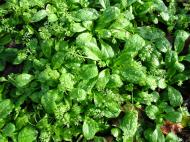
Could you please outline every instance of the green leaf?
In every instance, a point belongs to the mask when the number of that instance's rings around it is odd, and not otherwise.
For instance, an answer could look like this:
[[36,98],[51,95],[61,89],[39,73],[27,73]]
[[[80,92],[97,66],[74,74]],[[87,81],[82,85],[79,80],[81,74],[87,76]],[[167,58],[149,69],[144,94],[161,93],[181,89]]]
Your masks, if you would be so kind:
[[61,88],[58,88],[62,90],[60,91],[71,90],[72,90],[74,86],[75,82],[74,80],[74,76],[72,74],[68,73],[62,73],[62,74],[59,79],[60,82],[59,87]]
[[150,105],[146,107],[145,111],[147,115],[149,118],[154,120],[154,118],[155,120],[159,111],[158,107],[154,105]]
[[111,129],[111,133],[115,138],[119,137],[120,133],[121,135],[121,130],[118,128],[113,128]]
[[169,41],[164,37],[165,38],[162,38],[156,41],[155,44],[156,48],[160,51],[164,53],[166,53],[171,47],[171,45]]
[[151,135],[151,142],[165,142],[165,138],[163,134],[160,129],[160,125],[159,127],[158,125]]
[[51,57],[52,48],[54,43],[55,42],[51,39],[47,39],[49,40],[43,40],[41,43],[41,47],[43,54],[47,57]]
[[32,22],[38,22],[45,18],[47,15],[47,14],[46,10],[41,10],[39,11],[33,15],[32,20]]
[[97,45],[96,39],[92,37],[93,36],[89,33],[83,33],[79,35],[76,40],[76,44],[83,49],[88,58],[96,61],[101,59],[101,57],[102,55],[100,50]]
[[170,17],[169,13],[167,12],[161,12],[160,15],[164,21],[168,21]]
[[112,29],[111,32],[112,36],[117,39],[124,40],[124,41],[128,39],[130,37],[130,33],[127,31],[123,29]]
[[113,22],[110,27],[111,30],[112,28],[112,30],[114,29],[117,30],[115,29],[120,30],[132,30],[133,28],[133,26],[131,22],[129,21],[128,16],[127,14],[129,13],[124,13],[127,15],[120,15],[120,17]]
[[157,102],[159,98],[159,94],[157,92],[153,92],[150,94],[149,94],[146,92],[140,92],[136,94],[137,96],[135,98],[136,101],[142,103],[142,104],[151,105],[152,102]]
[[82,129],[83,130],[83,134],[86,139],[88,140],[93,139],[96,133],[99,129],[99,127],[96,121],[90,118],[85,118]]
[[117,19],[120,14],[120,9],[119,9],[116,7],[108,7],[108,9],[107,7],[101,16],[100,16],[97,22],[96,30],[97,29],[102,29],[109,25],[110,23],[116,19]]
[[166,102],[161,102],[158,106],[160,111],[168,113],[168,112],[172,112],[175,111],[173,107],[167,104],[169,103]]
[[82,32],[86,30],[86,28],[85,28],[80,24],[82,23],[73,23],[72,25],[71,23],[71,28],[72,32]]
[[157,10],[162,11],[167,11],[167,7],[162,0],[153,0],[154,2],[154,6]]
[[77,11],[74,11],[72,14],[72,15],[74,18],[74,20],[79,22],[84,21],[91,21],[96,20],[99,16],[99,15],[96,9],[90,8],[83,8],[85,9],[81,9]]
[[190,34],[185,31],[181,30],[178,30],[176,33],[176,38],[174,44],[174,48],[177,53],[179,53],[183,50],[185,43],[186,39],[190,36]]
[[106,142],[106,138],[98,136],[95,136],[94,138],[94,142]]
[[64,62],[65,56],[62,52],[58,52],[54,54],[51,60],[53,67],[53,69],[57,69],[61,68],[61,67]]
[[145,39],[150,40],[156,41],[157,39],[164,38],[165,34],[164,32],[157,28],[147,26],[145,27],[139,27],[138,30],[139,35]]
[[94,64],[85,64],[87,65],[83,65],[81,69],[80,75],[82,79],[89,80],[98,76],[98,69],[96,65]]
[[106,86],[110,79],[110,73],[108,69],[104,69],[106,70],[101,71],[98,76],[97,83],[96,81],[96,86],[98,90],[101,89],[105,89]]
[[158,87],[162,89],[165,89],[167,87],[166,80],[164,79],[159,79],[158,83]]
[[180,112],[170,111],[172,112],[167,112],[164,117],[166,119],[175,123],[180,123],[182,120],[182,113]]
[[28,127],[24,127],[18,134],[18,142],[33,142],[37,140],[36,137],[37,139],[37,132],[34,128],[30,127],[26,126]]
[[112,74],[110,77],[110,79],[107,85],[109,89],[110,88],[118,88],[122,86],[123,84],[123,83],[120,76],[117,74]]
[[74,88],[71,92],[70,94],[72,99],[79,101],[84,101],[86,99],[87,95],[85,91],[85,90],[78,88]]
[[101,45],[101,48],[102,56],[106,59],[114,57],[114,51],[110,45],[106,43],[102,40],[100,41]]
[[184,60],[190,62],[190,54],[189,54],[185,56]]
[[176,51],[173,51],[169,50],[166,52],[165,59],[166,65],[169,67],[173,67],[176,62],[178,62],[178,56]]
[[181,93],[179,91],[172,87],[168,87],[168,98],[170,102],[170,104],[174,107],[179,106],[183,103],[183,99]]
[[52,86],[53,85],[54,85],[56,80],[57,82],[60,76],[59,72],[57,70],[53,70],[49,67],[47,67],[47,68],[38,74],[38,81],[43,82],[41,83],[47,82],[47,84]]
[[39,91],[40,92],[35,92],[33,93],[29,96],[32,101],[36,103],[40,103],[41,102],[41,98],[43,95],[43,93]]
[[5,45],[9,43],[10,41],[11,43],[11,39],[12,40],[10,35],[8,34],[2,37],[0,37],[0,46],[3,45]]
[[124,133],[125,140],[126,139],[128,139],[134,136],[137,130],[138,126],[138,112],[135,110],[131,110],[127,112],[126,112],[125,116],[123,118],[119,127],[121,128]]
[[107,100],[109,101],[106,105],[106,109],[101,112],[103,112],[105,117],[110,118],[114,118],[118,117],[121,111],[120,108],[120,104],[118,104],[118,102],[111,100]]
[[138,62],[132,60],[128,60],[128,62],[126,62],[125,66],[124,66],[119,70],[121,70],[121,74],[125,80],[131,83],[140,84],[138,85],[142,86],[146,85],[146,73],[145,75],[146,71],[145,68]]
[[108,8],[110,5],[110,1],[108,0],[99,0],[99,2],[104,9]]
[[3,52],[1,53],[0,54],[0,58],[2,61],[6,61],[10,63],[12,63],[15,59],[18,53],[18,49],[14,48],[5,48]]
[[17,117],[15,125],[16,125],[16,129],[19,130],[28,124],[29,120],[27,119],[29,119],[28,115],[22,114],[21,116]]
[[13,136],[14,133],[16,129],[14,124],[13,123],[9,123],[3,128],[2,132],[4,136],[11,136],[9,137]]
[[185,66],[181,63],[177,62],[174,64],[175,69],[180,72],[183,72],[185,70]]
[[92,31],[93,29],[94,24],[93,21],[84,21],[83,23],[82,21],[82,26],[86,28],[87,30]]
[[33,75],[27,74],[28,73],[25,73],[17,75],[16,76],[14,80],[15,87],[16,86],[19,88],[25,87],[27,85],[34,79]]
[[41,103],[47,113],[51,114],[55,112],[54,111],[57,109],[56,100],[58,99],[58,95],[57,91],[51,90],[49,91],[45,94],[43,95],[41,99]]
[[155,90],[157,87],[156,77],[152,76],[147,76],[146,85],[147,87],[153,90]]
[[0,101],[0,119],[3,119],[7,117],[12,111],[14,107],[13,103],[10,101],[12,100],[6,99],[2,101]]
[[105,39],[109,38],[113,35],[110,30],[104,29],[97,29],[96,32],[98,36],[99,37],[103,39]]
[[92,90],[96,83],[97,79],[98,78],[93,78],[89,80],[84,80],[84,79],[79,82],[78,87],[79,88],[80,88],[84,89],[87,93],[91,93]]
[[123,7],[127,7],[131,5],[137,1],[138,0],[121,0],[122,5]]
[[13,64],[17,65],[21,63],[25,60],[26,60],[27,56],[27,54],[25,50],[18,52],[17,56],[14,61]]
[[108,94],[104,93],[105,94],[101,93],[97,92],[98,93],[94,93],[94,102],[95,106],[101,109],[102,113],[102,115],[103,115],[108,118],[113,118],[118,117],[118,116],[120,113],[121,112],[120,107],[119,99],[120,99],[118,95],[113,93],[114,92],[106,93]]
[[177,74],[172,78],[171,83],[172,84],[183,82],[189,79],[188,75],[186,74],[188,73],[183,72],[178,74]]
[[52,13],[53,14],[49,14],[48,17],[48,21],[50,22],[54,22],[58,20],[58,19],[57,15]]
[[166,137],[166,142],[180,142],[181,140],[181,139],[177,137],[177,135],[172,132],[170,132]]
[[3,136],[0,134],[0,142],[8,142],[7,138]]
[[129,39],[126,40],[125,47],[124,51],[127,52],[129,53],[127,54],[131,54],[132,57],[136,56],[139,50],[140,50],[144,47],[142,46],[145,46],[145,40],[140,36],[136,34],[131,36],[130,35]]

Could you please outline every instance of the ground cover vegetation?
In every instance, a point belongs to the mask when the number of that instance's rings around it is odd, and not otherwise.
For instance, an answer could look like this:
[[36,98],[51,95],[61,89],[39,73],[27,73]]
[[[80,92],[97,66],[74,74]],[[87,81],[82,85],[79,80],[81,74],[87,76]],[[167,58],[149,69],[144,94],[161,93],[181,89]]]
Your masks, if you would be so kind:
[[181,129],[190,127],[190,116],[183,87],[190,77],[190,56],[188,39],[190,35],[189,31],[190,23],[190,1],[180,0],[78,0],[0,0],[0,142],[59,142],[63,141],[84,142],[90,141],[96,142],[171,142],[188,141],[186,136],[184,140],[180,135]]

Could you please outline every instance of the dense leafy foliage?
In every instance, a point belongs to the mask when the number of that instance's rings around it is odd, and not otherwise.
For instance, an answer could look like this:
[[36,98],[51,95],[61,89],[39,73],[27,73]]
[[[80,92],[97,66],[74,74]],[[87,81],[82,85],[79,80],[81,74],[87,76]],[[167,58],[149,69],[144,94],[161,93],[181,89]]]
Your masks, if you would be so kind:
[[184,52],[185,41],[189,37],[190,17],[189,13],[190,3],[187,3],[174,0],[121,0],[6,0],[6,2],[0,1],[0,111],[0,142],[31,142],[36,141],[45,142],[56,141],[54,142],[69,141],[87,141],[102,142],[111,137],[113,141],[124,142],[177,142],[181,139],[172,131],[166,135],[162,133],[160,127],[167,121],[183,124],[183,127],[190,126],[189,119],[190,115],[183,103],[183,97],[179,89],[183,82],[190,78],[190,71],[188,66],[190,61],[190,52]]

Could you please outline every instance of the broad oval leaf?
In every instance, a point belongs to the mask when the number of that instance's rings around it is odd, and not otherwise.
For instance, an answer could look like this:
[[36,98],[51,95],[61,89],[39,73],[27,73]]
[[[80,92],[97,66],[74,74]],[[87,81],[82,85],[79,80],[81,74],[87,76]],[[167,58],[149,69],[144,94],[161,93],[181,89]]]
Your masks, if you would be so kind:
[[156,128],[153,132],[150,137],[151,141],[152,142],[165,142],[165,138],[163,134],[160,129],[160,126],[156,126]]
[[41,99],[41,103],[47,113],[51,114],[55,112],[57,108],[56,101],[58,98],[58,96],[57,91],[51,90],[47,92],[47,93],[43,95]]
[[157,28],[146,26],[142,27],[139,27],[137,31],[139,34],[141,36],[145,39],[149,40],[153,40],[153,41],[158,39],[163,38],[165,37],[165,33],[159,29]]
[[34,128],[27,126],[23,128],[18,134],[18,142],[32,142],[36,141],[37,136],[37,132]]
[[100,16],[97,22],[96,30],[97,29],[102,29],[112,22],[113,21],[119,17],[120,13],[120,9],[116,7],[108,7],[108,9],[107,7],[101,16]]
[[20,88],[21,87],[23,87],[30,83],[34,78],[33,75],[27,74],[28,73],[24,73],[16,76],[14,81],[16,86]]
[[12,111],[14,107],[13,103],[8,99],[4,99],[6,100],[0,101],[0,119],[3,119],[7,117]]
[[89,21],[96,20],[99,16],[99,15],[96,9],[90,8],[83,8],[85,9],[81,9],[72,13],[72,17],[73,16],[75,21],[80,21],[78,22],[85,21]]
[[72,32],[82,32],[86,30],[86,28],[85,28],[80,24],[82,23],[73,23],[72,25],[71,23],[71,28]]
[[104,112],[104,116],[108,118],[114,118],[118,117],[121,111],[120,106],[121,105],[117,102],[112,100],[113,101],[109,100],[107,101],[110,101],[106,104],[106,108],[102,111]]
[[185,31],[181,30],[180,30],[176,32],[176,38],[174,43],[174,47],[176,52],[179,53],[183,50],[185,43],[186,39],[190,36],[190,34]]
[[162,38],[161,38],[155,42],[155,45],[158,50],[164,53],[166,53],[171,47],[171,45],[169,41],[164,37]]
[[58,19],[57,15],[52,13],[53,14],[49,14],[48,17],[48,21],[50,22],[54,22],[58,20]]
[[177,135],[172,132],[171,132],[166,136],[166,140],[164,141],[169,142],[178,142],[182,141]]
[[177,123],[181,123],[182,119],[182,113],[181,112],[173,111],[169,111],[171,112],[167,112],[164,116],[164,118],[172,122]]
[[32,22],[36,22],[40,21],[46,17],[47,15],[47,14],[46,10],[41,10],[37,12],[37,14],[36,12],[32,18]]
[[170,104],[174,107],[179,106],[183,103],[183,99],[181,93],[177,90],[174,88],[170,86],[169,88],[168,86],[168,98],[170,102]]
[[80,75],[82,79],[89,80],[93,78],[98,76],[98,69],[96,65],[94,64],[85,64],[87,65],[83,65],[81,70]]
[[138,126],[138,112],[136,110],[133,110],[126,112],[125,116],[123,118],[119,127],[121,128],[125,135],[126,140],[128,138],[129,138],[133,137],[135,134],[137,130]]
[[101,49],[102,55],[105,59],[114,57],[114,51],[110,45],[106,43],[102,40],[100,41],[101,45]]
[[[10,35],[8,34],[2,37],[2,35],[0,41],[0,46],[2,46],[7,44],[11,42],[11,40],[12,40]],[[0,48],[1,48],[2,47],[0,47]]]
[[144,47],[142,46],[145,46],[145,41],[142,37],[137,34],[130,36],[129,39],[126,40],[125,47],[124,51],[129,53],[129,55],[130,53],[132,57],[136,56],[139,50],[140,50]]
[[14,131],[16,130],[15,125],[12,123],[8,123],[3,129],[2,131],[3,135],[7,136],[11,136],[10,137],[14,135]]
[[79,101],[84,101],[85,100],[87,95],[85,91],[85,90],[78,88],[74,88],[71,92],[70,94],[72,99]]
[[140,84],[138,85],[143,86],[145,85],[147,80],[146,79],[147,75],[146,74],[146,69],[138,62],[132,60],[128,60],[128,62],[126,62],[125,67],[124,65],[121,69],[121,73],[124,79],[131,83]]
[[49,40],[43,40],[41,43],[41,49],[43,53],[46,57],[50,57],[51,56],[52,48],[54,44],[54,41],[51,39],[47,39]]
[[97,60],[101,60],[102,54],[100,50],[97,45],[96,39],[92,37],[93,36],[89,33],[83,33],[79,35],[76,40],[76,44],[83,49],[87,57],[87,58],[97,61]]
[[110,77],[110,73],[108,69],[104,69],[106,70],[101,71],[99,74],[96,84],[97,89],[104,89],[109,81]]
[[146,107],[145,111],[147,115],[150,119],[156,119],[156,117],[159,111],[158,107],[154,105],[150,105]]
[[120,76],[117,74],[112,74],[110,77],[108,84],[107,83],[108,88],[118,88],[122,86],[123,84],[123,83]]
[[99,129],[98,125],[96,121],[90,118],[85,118],[82,129],[83,130],[83,134],[86,139],[89,140],[93,138],[94,138],[94,137],[96,133]]

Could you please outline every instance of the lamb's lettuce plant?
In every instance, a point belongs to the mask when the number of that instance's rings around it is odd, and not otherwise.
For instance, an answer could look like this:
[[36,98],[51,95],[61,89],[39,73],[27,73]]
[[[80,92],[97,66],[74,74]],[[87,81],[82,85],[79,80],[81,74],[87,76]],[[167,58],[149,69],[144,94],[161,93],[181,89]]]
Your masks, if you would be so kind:
[[182,124],[184,128],[189,126],[190,115],[186,107],[183,103],[183,93],[180,88],[184,81],[190,78],[189,66],[190,58],[190,53],[184,49],[187,39],[190,35],[189,31],[190,21],[188,8],[190,4],[183,5],[175,0],[63,0],[8,0],[5,2],[0,1],[0,142],[33,142],[37,141],[44,142],[49,142],[53,141],[58,142],[64,141],[83,142],[89,141],[100,142],[108,141],[111,137],[112,141],[125,142],[177,142],[181,139],[172,131],[165,135],[161,129],[165,121]]

